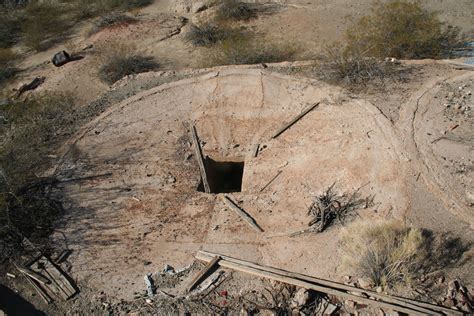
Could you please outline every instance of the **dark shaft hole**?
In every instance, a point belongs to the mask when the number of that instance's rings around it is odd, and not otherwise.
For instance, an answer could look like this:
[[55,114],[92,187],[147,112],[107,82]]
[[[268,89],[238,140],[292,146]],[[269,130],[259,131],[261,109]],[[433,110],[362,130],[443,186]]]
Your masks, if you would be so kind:
[[[211,193],[222,193],[241,192],[242,186],[242,181],[244,169],[244,162],[222,161],[216,161],[211,158],[206,157],[205,162],[205,166]],[[197,190],[204,193],[204,188],[203,184],[202,178]]]

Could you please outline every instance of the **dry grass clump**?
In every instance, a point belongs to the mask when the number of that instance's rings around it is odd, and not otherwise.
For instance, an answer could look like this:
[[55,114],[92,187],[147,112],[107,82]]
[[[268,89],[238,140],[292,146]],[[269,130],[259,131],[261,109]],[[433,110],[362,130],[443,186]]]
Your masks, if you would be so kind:
[[217,11],[217,18],[221,20],[247,20],[255,16],[255,11],[250,4],[236,0],[223,0]]
[[15,60],[18,56],[8,48],[0,48],[0,87],[2,87],[7,81],[15,76],[18,71],[18,70],[14,65]]
[[0,48],[5,48],[10,47],[16,43],[17,43],[21,35],[21,24],[24,18],[22,14],[18,11],[10,8],[6,8],[0,7]]
[[358,20],[346,33],[346,38],[349,49],[363,52],[363,55],[382,58],[391,57],[409,59],[449,57],[453,51],[464,44],[460,29],[440,21],[437,12],[431,12],[423,8],[419,3],[402,0],[396,0],[386,3],[379,3],[375,4],[370,15],[365,16]]
[[427,250],[424,244],[425,239],[421,230],[407,227],[396,221],[363,222],[359,221],[352,224],[342,231],[341,238],[341,242],[345,255],[344,259],[346,264],[354,269],[364,277],[368,278],[377,286],[392,286],[398,283],[410,284],[416,277],[421,269],[426,263],[428,256]]
[[191,25],[189,32],[185,35],[186,40],[196,46],[200,46],[209,47],[230,38],[240,36],[242,31],[238,29],[229,27],[224,25],[220,25],[214,22],[207,22],[200,25]]
[[228,65],[268,63],[288,61],[293,59],[297,52],[295,46],[261,41],[256,40],[253,36],[249,35],[232,37],[216,45],[210,53],[209,60],[212,65]]
[[135,53],[132,47],[117,45],[111,45],[110,51],[106,52],[103,58],[103,63],[98,72],[100,80],[108,84],[112,84],[126,76],[155,70],[159,69],[159,64],[150,56],[146,56]]
[[133,23],[137,21],[136,19],[130,16],[123,14],[114,12],[106,15],[102,17],[97,21],[94,24],[94,26],[90,32],[91,34],[96,33],[106,28],[108,28],[120,25],[125,25]]

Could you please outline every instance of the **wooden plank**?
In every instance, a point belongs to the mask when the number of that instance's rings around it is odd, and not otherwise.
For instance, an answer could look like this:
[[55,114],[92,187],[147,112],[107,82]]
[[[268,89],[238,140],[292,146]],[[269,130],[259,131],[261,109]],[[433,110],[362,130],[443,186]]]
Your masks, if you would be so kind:
[[279,177],[282,172],[280,169],[275,176],[258,192],[262,192],[268,187]]
[[[390,303],[413,309],[421,313],[437,314],[442,315],[442,313],[457,315],[462,315],[462,312],[454,310],[441,306],[412,300],[395,296],[391,296],[350,286],[343,284],[327,280],[312,277],[276,268],[264,266],[215,253],[204,251],[199,251],[196,257],[198,259],[207,262],[214,256],[219,255],[223,260],[237,264],[248,266],[252,268],[277,274],[307,282],[313,283],[315,285],[322,286],[325,288],[321,291],[330,294],[326,290],[348,291],[354,293],[364,293],[371,297]],[[361,297],[347,292],[342,292],[344,293],[352,295],[356,297]],[[372,304],[373,300],[369,300]],[[356,300],[354,297],[352,300]]]
[[[226,256],[219,255],[224,259],[238,263],[244,263],[266,270],[277,273],[282,273],[285,275],[296,278],[330,287],[346,291],[364,293],[372,297],[389,302],[396,303],[404,302],[435,310],[446,313],[458,315],[463,315],[463,313],[446,307],[419,301],[396,296],[388,295],[369,290],[358,288],[344,284],[324,279],[309,276],[276,268],[264,266]],[[218,255],[214,253],[205,251],[200,251],[201,253],[210,257]]]
[[192,132],[193,144],[195,149],[196,157],[197,158],[203,184],[205,192],[207,193],[211,193],[209,184],[205,167],[202,151],[197,134],[197,131],[195,125],[192,125]]
[[51,280],[39,273],[33,270],[28,269],[17,266],[16,268],[21,272],[26,275],[37,281],[42,284],[46,285],[51,283]]
[[45,301],[46,304],[50,304],[54,301],[52,299],[47,293],[44,289],[43,290],[39,284],[36,284],[36,281],[25,274],[25,277],[27,280],[37,292],[41,298]]
[[253,157],[255,157],[255,159],[258,155],[259,150],[260,146],[260,144],[256,144],[254,147],[253,152]]
[[55,295],[65,300],[69,299],[77,293],[77,289],[73,285],[66,275],[53,264],[49,259],[44,256],[42,256],[35,262],[29,267],[36,272],[42,273],[46,275],[52,282],[45,284],[45,288]]
[[298,121],[301,119],[311,111],[317,107],[320,103],[321,102],[318,102],[310,106],[300,114],[298,115],[292,120],[279,129],[272,137],[274,139],[276,138],[288,129]]
[[214,268],[217,263],[220,259],[220,257],[219,256],[215,256],[205,267],[205,268],[200,271],[192,280],[189,285],[187,289],[188,292],[192,291],[204,278],[209,272],[210,270]]
[[249,223],[252,228],[259,232],[263,232],[263,230],[256,222],[251,216],[242,209],[231,199],[227,195],[223,195],[222,197],[227,206],[237,213],[242,218]]

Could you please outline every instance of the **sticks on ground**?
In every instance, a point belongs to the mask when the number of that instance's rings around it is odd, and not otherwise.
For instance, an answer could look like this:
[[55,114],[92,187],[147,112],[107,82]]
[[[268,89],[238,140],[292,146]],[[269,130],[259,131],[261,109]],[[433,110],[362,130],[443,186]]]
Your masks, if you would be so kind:
[[312,218],[308,224],[309,228],[307,229],[296,232],[290,235],[292,237],[307,233],[319,233],[335,222],[335,220],[342,224],[347,217],[357,215],[356,210],[362,206],[367,207],[372,203],[373,197],[365,198],[360,198],[359,189],[351,194],[345,194],[339,195],[334,192],[334,183],[322,194],[315,197],[309,208],[308,213]]

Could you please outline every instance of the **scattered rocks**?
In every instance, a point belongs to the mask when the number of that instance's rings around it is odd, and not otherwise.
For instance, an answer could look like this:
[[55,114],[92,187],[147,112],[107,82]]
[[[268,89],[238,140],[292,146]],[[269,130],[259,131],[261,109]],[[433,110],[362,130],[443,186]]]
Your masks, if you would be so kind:
[[295,294],[292,299],[291,305],[294,309],[295,308],[306,305],[309,301],[311,297],[309,291],[303,288],[300,288]]

